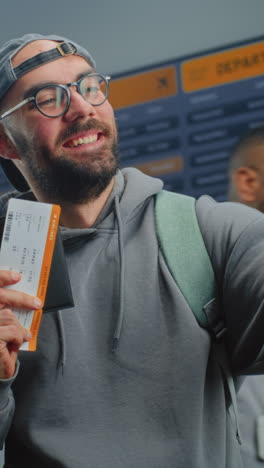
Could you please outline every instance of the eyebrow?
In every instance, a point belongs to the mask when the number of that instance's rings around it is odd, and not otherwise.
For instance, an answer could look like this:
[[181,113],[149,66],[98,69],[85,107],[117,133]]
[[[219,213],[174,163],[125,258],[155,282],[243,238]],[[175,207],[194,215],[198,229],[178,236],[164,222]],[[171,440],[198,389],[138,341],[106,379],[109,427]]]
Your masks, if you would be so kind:
[[[62,84],[64,83],[60,83],[51,81],[42,81],[44,82],[39,82],[39,83],[32,86],[26,90],[25,91],[23,94],[23,99],[30,97],[36,93],[40,88],[51,85],[57,85]],[[89,74],[95,73],[95,70],[93,69],[88,70],[90,71],[83,72],[77,75],[76,80],[74,81],[78,81],[83,77]],[[66,85],[68,84],[63,84]]]

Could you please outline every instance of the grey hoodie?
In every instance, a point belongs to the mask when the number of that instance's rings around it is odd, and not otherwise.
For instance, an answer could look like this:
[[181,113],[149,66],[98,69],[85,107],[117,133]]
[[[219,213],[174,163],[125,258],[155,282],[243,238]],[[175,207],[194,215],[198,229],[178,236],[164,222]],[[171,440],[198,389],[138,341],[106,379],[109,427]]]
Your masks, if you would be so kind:
[[264,375],[259,375],[255,376],[251,376],[246,378],[238,394],[238,403],[240,427],[242,438],[244,442],[241,448],[242,452],[242,457],[245,468],[264,468],[263,449],[264,451],[264,429],[263,425],[264,411],[264,401],[263,397],[264,393]]
[[[162,189],[161,181],[145,176],[133,168],[117,173],[114,191],[92,229],[61,229],[75,303],[75,307],[61,312],[44,314],[36,352],[19,352],[20,366],[12,379],[0,382],[0,431],[3,442],[10,423],[10,429],[6,439],[6,468],[24,466],[37,468],[237,468],[241,466],[240,449],[235,428],[228,412],[223,380],[211,346],[211,341],[207,332],[200,328],[168,270],[158,246],[154,223],[154,194]],[[196,204],[199,223],[216,274],[223,314],[227,328],[227,347],[234,374],[264,371],[263,344],[264,315],[263,310],[264,282],[264,216],[257,211],[238,204],[215,202],[208,197],[201,197]]]

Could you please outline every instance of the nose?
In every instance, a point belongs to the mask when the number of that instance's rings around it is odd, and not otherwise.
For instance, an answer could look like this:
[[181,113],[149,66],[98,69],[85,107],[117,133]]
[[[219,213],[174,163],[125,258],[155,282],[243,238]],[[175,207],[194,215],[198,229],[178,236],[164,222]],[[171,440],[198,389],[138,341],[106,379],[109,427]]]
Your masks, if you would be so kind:
[[65,115],[63,116],[65,121],[73,121],[78,119],[87,118],[87,116],[92,117],[95,115],[95,107],[93,106],[81,96],[78,92],[76,88],[72,87],[70,90],[70,94],[71,96],[69,108]]

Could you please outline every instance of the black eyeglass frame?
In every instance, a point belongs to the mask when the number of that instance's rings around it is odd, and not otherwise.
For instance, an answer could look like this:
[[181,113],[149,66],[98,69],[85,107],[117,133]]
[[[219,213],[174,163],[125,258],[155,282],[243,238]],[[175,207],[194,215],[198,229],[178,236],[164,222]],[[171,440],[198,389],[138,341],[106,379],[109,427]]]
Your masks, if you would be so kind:
[[[102,105],[107,99],[109,94],[109,83],[112,77],[108,76],[105,76],[101,74],[97,73],[88,73],[80,78],[78,81],[72,82],[64,85],[62,84],[52,84],[43,86],[36,90],[33,96],[27,98],[2,114],[0,116],[0,121],[14,112],[26,104],[33,101],[37,109],[41,114],[49,118],[56,118],[66,114],[69,108],[71,100],[71,96],[69,88],[75,86],[78,92],[83,98],[87,102],[89,102],[83,95],[81,91],[81,85],[82,81],[88,77],[97,76],[101,78],[105,82],[106,86],[106,92],[103,101],[97,104],[90,103],[91,105],[96,106]],[[44,112],[40,108],[37,103],[36,97],[38,93],[44,89],[48,88],[52,88],[57,87],[62,88],[66,92],[67,98],[67,103],[64,111],[57,115],[53,116],[48,115]]]

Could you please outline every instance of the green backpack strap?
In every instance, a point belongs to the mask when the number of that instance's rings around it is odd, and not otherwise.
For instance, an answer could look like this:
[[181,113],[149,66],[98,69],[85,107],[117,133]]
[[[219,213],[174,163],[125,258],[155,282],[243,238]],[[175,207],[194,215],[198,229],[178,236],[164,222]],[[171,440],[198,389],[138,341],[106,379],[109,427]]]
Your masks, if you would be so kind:
[[[195,204],[195,199],[191,197],[173,192],[161,191],[156,195],[155,208],[155,218],[158,241],[168,267],[174,279],[181,291],[194,314],[199,325],[210,332],[214,331],[209,323],[203,307],[215,301],[211,300],[215,297],[216,285],[214,273],[208,253],[202,237],[196,215]],[[232,403],[228,409],[231,415],[234,419],[236,430],[236,437],[241,445],[241,439],[237,414],[236,392],[232,375],[227,360],[225,346],[223,341],[213,340],[216,358],[225,378]],[[212,336],[216,336],[214,332]]]
[[191,197],[173,192],[161,191],[156,195],[155,210],[155,217],[158,241],[169,269],[172,275],[193,312],[200,326],[208,329],[208,321],[203,308],[215,295],[215,279],[213,269],[201,234],[196,215],[195,206],[195,199]]

